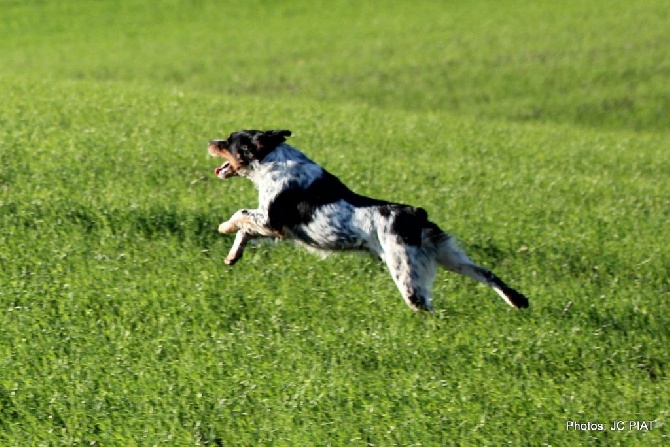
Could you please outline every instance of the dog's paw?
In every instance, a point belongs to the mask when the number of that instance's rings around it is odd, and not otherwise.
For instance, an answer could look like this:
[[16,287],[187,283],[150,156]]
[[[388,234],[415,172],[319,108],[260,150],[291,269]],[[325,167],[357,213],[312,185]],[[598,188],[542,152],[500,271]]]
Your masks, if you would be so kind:
[[250,223],[249,210],[243,209],[239,210],[232,215],[229,220],[220,224],[218,228],[218,231],[223,234],[229,234],[234,233]]
[[239,255],[229,255],[224,259],[224,263],[231,266],[233,265],[242,257],[240,253]]
[[218,228],[218,232],[224,234],[230,234],[234,233],[238,231],[238,228],[236,224],[230,221],[226,221],[226,222],[221,223]]

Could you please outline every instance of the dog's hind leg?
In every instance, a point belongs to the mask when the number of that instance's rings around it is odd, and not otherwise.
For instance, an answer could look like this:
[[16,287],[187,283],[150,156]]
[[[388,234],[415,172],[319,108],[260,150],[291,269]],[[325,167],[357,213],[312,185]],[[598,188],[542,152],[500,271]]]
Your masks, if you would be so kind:
[[452,238],[448,238],[440,243],[437,248],[437,262],[448,270],[471,278],[487,285],[494,289],[510,306],[518,308],[525,308],[529,306],[529,301],[524,295],[506,284],[492,272],[472,262],[468,257],[455,243]]
[[382,244],[383,252],[381,256],[387,266],[396,285],[407,305],[414,310],[432,311],[431,292],[436,270],[436,264],[434,258],[430,256],[420,247],[404,245],[400,240],[394,241],[392,240]]

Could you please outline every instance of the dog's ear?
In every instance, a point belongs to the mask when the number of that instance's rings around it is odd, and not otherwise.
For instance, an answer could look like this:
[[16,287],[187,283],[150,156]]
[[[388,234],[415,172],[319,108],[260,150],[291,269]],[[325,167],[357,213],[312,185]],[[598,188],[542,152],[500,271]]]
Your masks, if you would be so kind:
[[286,141],[286,138],[291,136],[291,131],[287,130],[270,130],[259,134],[256,138],[255,141],[258,150],[262,153],[266,154],[274,149],[281,144]]

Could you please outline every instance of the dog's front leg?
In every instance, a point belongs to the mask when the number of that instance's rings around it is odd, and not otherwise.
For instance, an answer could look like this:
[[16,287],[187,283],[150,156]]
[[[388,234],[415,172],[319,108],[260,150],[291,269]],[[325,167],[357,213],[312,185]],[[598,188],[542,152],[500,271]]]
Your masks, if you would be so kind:
[[242,257],[245,246],[249,239],[251,239],[251,235],[243,230],[239,230],[236,234],[234,242],[227,256],[224,261],[228,265],[232,265],[238,261]]
[[281,237],[281,233],[269,227],[267,215],[263,212],[259,210],[249,210],[243,209],[238,211],[227,221],[220,224],[218,231],[224,234],[236,233],[236,237],[229,253],[225,260],[226,264],[231,265],[238,261],[242,256],[245,246],[249,239],[260,236],[265,237]]
[[234,213],[229,220],[220,224],[218,228],[218,231],[223,234],[230,234],[238,232],[240,230],[244,230],[250,233],[259,235],[260,236],[276,236],[277,232],[271,229],[268,224],[267,214],[259,210],[253,210],[241,209]]
[[218,231],[223,234],[230,234],[235,233],[240,230],[242,226],[249,220],[248,216],[249,210],[242,209],[236,212],[226,221],[220,224],[218,228]]

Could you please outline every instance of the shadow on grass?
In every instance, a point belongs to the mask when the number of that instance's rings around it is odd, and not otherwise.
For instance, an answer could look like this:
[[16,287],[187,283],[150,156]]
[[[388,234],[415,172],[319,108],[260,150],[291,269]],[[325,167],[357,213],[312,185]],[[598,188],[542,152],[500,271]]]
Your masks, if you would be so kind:
[[216,230],[219,222],[212,213],[196,210],[180,209],[176,207],[158,206],[147,208],[105,208],[101,206],[68,201],[59,203],[52,203],[47,206],[30,204],[24,205],[13,203],[0,207],[0,221],[6,220],[7,224],[27,230],[35,229],[43,223],[48,223],[52,226],[58,227],[60,232],[65,231],[80,232],[91,236],[109,234],[119,237],[158,239],[168,237],[191,242],[203,248],[209,247],[216,241],[218,234]]

